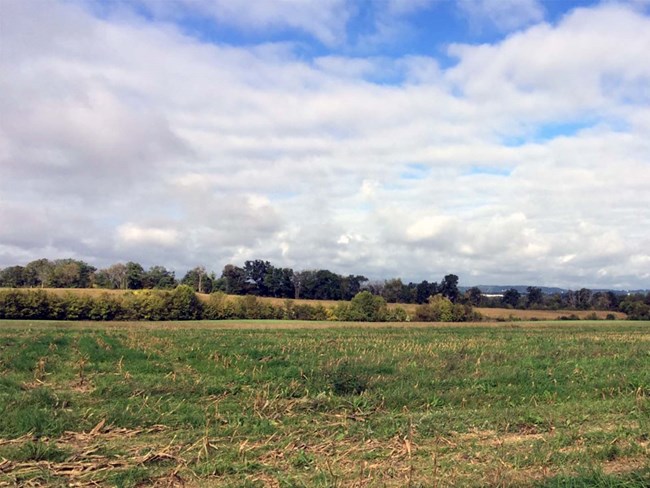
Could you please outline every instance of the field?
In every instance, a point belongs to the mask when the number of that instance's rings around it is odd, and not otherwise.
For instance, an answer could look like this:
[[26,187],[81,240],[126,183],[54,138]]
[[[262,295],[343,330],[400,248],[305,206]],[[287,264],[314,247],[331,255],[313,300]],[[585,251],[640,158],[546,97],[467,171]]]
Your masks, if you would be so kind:
[[205,486],[294,487],[593,486],[650,486],[650,322],[584,321],[459,324],[369,324],[272,322],[99,323],[0,321],[0,486]]

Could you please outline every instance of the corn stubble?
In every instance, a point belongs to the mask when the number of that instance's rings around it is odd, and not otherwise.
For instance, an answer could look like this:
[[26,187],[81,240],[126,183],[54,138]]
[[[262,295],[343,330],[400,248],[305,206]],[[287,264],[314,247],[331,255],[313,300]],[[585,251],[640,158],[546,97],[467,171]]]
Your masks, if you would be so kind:
[[0,486],[320,486],[324,487],[565,486],[649,486],[650,477],[650,323],[608,322],[522,323],[498,326],[400,327],[323,326],[287,329],[264,323],[219,330],[195,324],[76,324],[12,322],[0,325]]

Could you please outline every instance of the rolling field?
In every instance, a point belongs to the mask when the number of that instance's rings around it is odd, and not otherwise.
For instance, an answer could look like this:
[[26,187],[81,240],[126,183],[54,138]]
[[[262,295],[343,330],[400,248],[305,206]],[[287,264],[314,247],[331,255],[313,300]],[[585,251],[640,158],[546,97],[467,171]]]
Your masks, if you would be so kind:
[[368,324],[234,321],[159,323],[22,322],[0,321],[0,486],[193,486],[306,487],[579,486],[650,486],[650,322],[541,322],[498,324]]

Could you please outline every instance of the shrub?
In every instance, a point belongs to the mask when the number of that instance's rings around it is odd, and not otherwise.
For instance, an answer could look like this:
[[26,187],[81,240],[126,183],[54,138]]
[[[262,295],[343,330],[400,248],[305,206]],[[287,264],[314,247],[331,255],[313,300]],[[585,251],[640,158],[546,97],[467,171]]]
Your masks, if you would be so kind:
[[211,294],[203,309],[203,318],[210,320],[218,320],[231,319],[236,316],[236,308],[234,303],[230,300],[224,292],[220,291],[216,291]]
[[387,316],[387,308],[385,300],[381,297],[374,295],[368,291],[362,291],[356,295],[349,304],[341,304],[335,308],[335,313],[339,320],[352,321],[365,321],[376,322],[385,321]]

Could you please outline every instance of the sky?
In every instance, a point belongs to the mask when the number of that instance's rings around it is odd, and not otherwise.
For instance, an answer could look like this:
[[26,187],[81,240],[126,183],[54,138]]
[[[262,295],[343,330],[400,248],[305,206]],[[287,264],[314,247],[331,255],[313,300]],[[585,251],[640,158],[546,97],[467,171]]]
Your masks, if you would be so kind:
[[144,266],[163,265],[181,274],[199,264],[219,274],[224,265],[258,258],[295,269],[328,269],[341,274],[363,274],[372,279],[439,280],[449,272],[460,276],[460,285],[528,284],[574,288],[650,288],[650,0],[607,1],[459,0],[0,0],[0,268],[42,258],[76,258],[101,268],[117,262],[136,261]]

